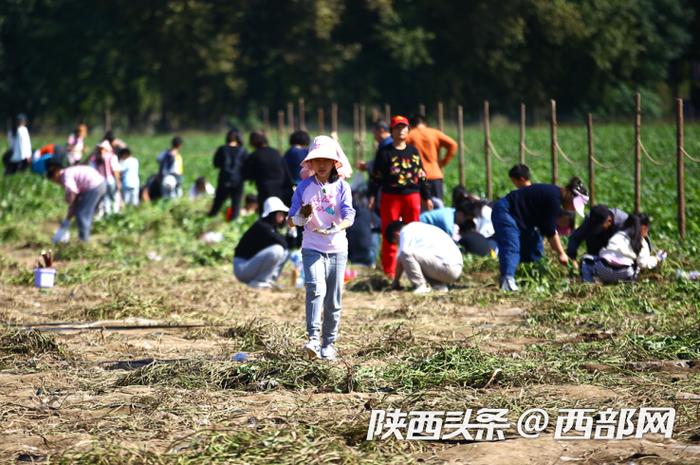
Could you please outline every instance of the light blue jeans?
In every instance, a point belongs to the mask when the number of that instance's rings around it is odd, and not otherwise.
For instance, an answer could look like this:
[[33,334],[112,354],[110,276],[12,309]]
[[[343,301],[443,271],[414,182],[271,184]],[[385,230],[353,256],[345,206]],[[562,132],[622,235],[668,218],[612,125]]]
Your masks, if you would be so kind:
[[[347,251],[336,253],[324,253],[309,249],[302,249],[302,255],[305,278],[306,294],[306,311],[307,333],[309,338],[318,340],[322,337],[322,346],[334,343],[337,336],[341,313],[342,303],[342,290],[347,259]],[[321,328],[321,319],[323,313],[323,322]]]
[[101,199],[105,196],[106,188],[106,183],[104,182],[97,187],[87,191],[80,193],[75,201],[75,216],[79,234],[80,241],[88,241],[90,237],[92,225],[97,206]]
[[288,251],[278,243],[267,247],[261,250],[255,255],[249,259],[235,257],[233,263],[234,274],[238,280],[254,287],[260,284],[273,284],[278,278],[284,265],[289,257]]

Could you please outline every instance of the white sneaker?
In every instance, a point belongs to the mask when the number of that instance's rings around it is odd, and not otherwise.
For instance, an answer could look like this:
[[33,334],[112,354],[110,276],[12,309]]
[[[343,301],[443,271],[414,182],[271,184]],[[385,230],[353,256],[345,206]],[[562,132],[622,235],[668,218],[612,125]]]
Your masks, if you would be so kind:
[[427,294],[431,292],[432,288],[427,284],[422,284],[422,285],[413,290],[413,294]]
[[247,285],[251,288],[256,289],[269,289],[273,287],[271,283],[263,281],[252,281]]
[[321,357],[321,350],[319,341],[316,339],[310,339],[303,347],[303,351],[305,356],[311,359],[317,359]]
[[434,285],[433,284],[432,289],[437,292],[444,293],[448,292],[448,286],[445,284],[440,284],[438,285]]
[[337,352],[333,344],[329,344],[321,348],[321,350],[320,355],[323,360],[334,361],[337,359]]
[[518,287],[514,278],[515,277],[507,277],[502,279],[501,284],[501,290],[507,291],[508,292],[512,292],[519,291],[519,287]]

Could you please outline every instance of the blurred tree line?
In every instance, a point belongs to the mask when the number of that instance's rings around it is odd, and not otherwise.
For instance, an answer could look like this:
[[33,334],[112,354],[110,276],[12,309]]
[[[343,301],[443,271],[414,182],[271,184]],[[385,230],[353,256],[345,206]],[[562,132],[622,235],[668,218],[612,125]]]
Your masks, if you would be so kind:
[[220,124],[228,119],[257,115],[264,104],[270,108],[270,118],[288,102],[304,96],[310,109],[336,101],[343,109],[358,101],[375,104],[390,102],[395,110],[410,112],[421,103],[463,104],[469,113],[477,113],[483,99],[489,99],[497,112],[514,115],[521,100],[533,108],[546,109],[549,98],[556,98],[561,112],[574,116],[590,110],[601,116],[628,115],[632,94],[639,89],[644,93],[645,111],[658,114],[670,111],[674,94],[694,95],[700,113],[699,0],[207,0],[3,0],[0,4],[0,104],[8,116],[22,110],[45,126],[73,124],[77,119],[100,120],[107,109],[116,121],[133,128],[153,127],[163,129]]

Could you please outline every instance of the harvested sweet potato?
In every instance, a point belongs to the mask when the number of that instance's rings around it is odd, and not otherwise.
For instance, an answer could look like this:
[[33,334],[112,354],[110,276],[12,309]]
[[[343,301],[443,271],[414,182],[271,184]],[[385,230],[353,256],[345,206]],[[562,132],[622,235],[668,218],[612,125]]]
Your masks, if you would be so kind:
[[301,213],[304,217],[308,217],[310,216],[312,212],[312,208],[311,204],[306,204],[301,207]]

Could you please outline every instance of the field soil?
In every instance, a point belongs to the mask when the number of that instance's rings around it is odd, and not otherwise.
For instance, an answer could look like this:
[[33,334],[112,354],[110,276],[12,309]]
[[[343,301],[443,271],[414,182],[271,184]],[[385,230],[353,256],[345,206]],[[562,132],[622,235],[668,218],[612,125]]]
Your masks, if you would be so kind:
[[[399,392],[343,392],[314,388],[291,389],[264,385],[259,390],[225,389],[198,385],[195,379],[188,388],[166,382],[131,384],[119,381],[154,360],[168,364],[191,360],[213,363],[228,361],[233,354],[247,347],[244,333],[232,337],[229,330],[253,321],[281,329],[291,345],[300,348],[304,341],[304,290],[290,288],[287,272],[280,281],[288,287],[277,290],[252,290],[236,282],[228,267],[182,268],[166,259],[145,264],[135,272],[41,291],[25,285],[0,286],[0,317],[5,323],[32,327],[53,338],[61,350],[27,355],[2,355],[0,362],[0,458],[7,463],[26,463],[58,460],[99,447],[152,452],[157,455],[180,454],[197,434],[249,430],[261,424],[334,422],[368,424],[370,407],[380,408],[399,398],[409,407],[411,403]],[[527,347],[592,337],[588,329],[576,332],[534,329],[527,322],[532,303],[514,304],[512,300],[479,303],[473,286],[494,287],[481,279],[468,290],[417,297],[409,293],[369,289],[380,277],[362,269],[358,278],[347,285],[340,331],[338,367],[382,365],[384,356],[368,357],[361,355],[371,342],[399,333],[406,344],[391,352],[394,357],[415,347],[432,345],[477,347],[486,354],[516,360],[528,357]],[[631,464],[700,463],[700,441],[696,425],[685,424],[670,440],[657,435],[625,441],[554,441],[552,425],[539,439],[523,439],[510,430],[505,441],[472,443],[423,443],[409,456],[416,461],[457,464],[561,464],[626,463]],[[653,395],[638,389],[635,373],[617,372],[617,382],[532,382],[516,387],[500,382],[496,371],[491,381],[452,392],[484,406],[596,407],[677,405],[682,398],[684,409],[700,409],[700,393],[665,389]],[[697,366],[658,365],[655,370],[664,382],[675,377],[697,376]],[[432,402],[437,410],[449,407],[439,403],[452,387],[420,391],[422,405]],[[33,265],[30,252],[3,247],[1,252],[28,269]],[[590,370],[605,373],[606,365],[590,366]],[[258,352],[247,350],[254,361]]]

